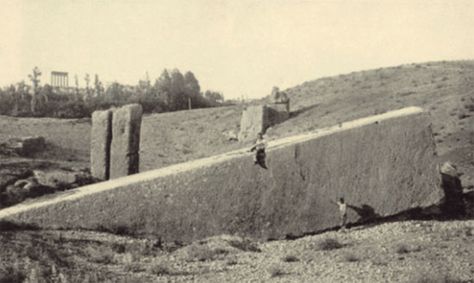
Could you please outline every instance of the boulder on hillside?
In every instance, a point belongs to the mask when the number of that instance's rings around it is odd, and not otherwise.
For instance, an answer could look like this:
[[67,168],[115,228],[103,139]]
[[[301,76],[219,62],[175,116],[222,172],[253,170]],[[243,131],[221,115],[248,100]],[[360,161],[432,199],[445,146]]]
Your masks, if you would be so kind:
[[14,183],[19,179],[23,179],[28,177],[32,175],[32,171],[30,170],[31,169],[19,167],[21,168],[15,167],[10,168],[6,166],[4,167],[6,168],[1,168],[0,171],[0,193],[1,193],[6,190],[6,187]]
[[58,169],[53,170],[34,170],[33,173],[34,178],[37,180],[38,184],[45,186],[54,188],[59,190],[63,190],[76,187],[83,185],[89,184],[93,182],[91,175],[85,172],[79,171],[69,171]]
[[35,136],[37,137],[32,137],[12,138],[5,142],[0,145],[0,153],[7,155],[17,155],[21,156],[30,157],[36,153],[44,150],[46,144],[45,142],[45,138],[41,136]]

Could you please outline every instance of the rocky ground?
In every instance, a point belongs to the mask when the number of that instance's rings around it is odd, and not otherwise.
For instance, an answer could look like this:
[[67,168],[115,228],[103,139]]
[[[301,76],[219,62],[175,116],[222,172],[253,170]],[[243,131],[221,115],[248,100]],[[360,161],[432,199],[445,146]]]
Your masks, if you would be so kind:
[[454,221],[408,221],[385,223],[379,225],[354,227],[343,232],[331,231],[294,240],[278,241],[260,243],[234,236],[219,236],[196,242],[184,247],[163,245],[153,239],[140,239],[97,232],[77,231],[4,231],[0,232],[0,239],[3,244],[0,253],[0,282],[97,282],[474,282],[474,220]]

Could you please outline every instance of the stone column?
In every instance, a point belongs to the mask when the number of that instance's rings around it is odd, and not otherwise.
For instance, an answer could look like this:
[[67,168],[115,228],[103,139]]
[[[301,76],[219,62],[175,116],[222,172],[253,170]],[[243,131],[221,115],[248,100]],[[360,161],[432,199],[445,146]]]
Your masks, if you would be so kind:
[[114,111],[112,121],[112,138],[110,164],[110,177],[111,179],[129,175],[139,172],[139,155],[140,133],[142,114],[142,107],[138,104],[130,104],[132,105],[127,105]]
[[112,137],[112,110],[106,110],[104,111],[97,111],[93,112],[92,117],[91,142],[90,156],[91,160],[91,173],[93,177],[103,180],[109,179],[110,165],[110,149]]

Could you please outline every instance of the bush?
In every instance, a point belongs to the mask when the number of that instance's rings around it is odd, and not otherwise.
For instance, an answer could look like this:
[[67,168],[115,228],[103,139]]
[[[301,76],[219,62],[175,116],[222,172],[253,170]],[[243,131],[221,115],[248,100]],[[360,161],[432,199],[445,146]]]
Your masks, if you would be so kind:
[[141,264],[136,262],[131,262],[133,263],[129,263],[124,266],[124,270],[127,272],[141,272],[145,270],[145,269]]
[[290,255],[288,255],[284,257],[283,256],[282,261],[287,262],[296,262],[300,261],[299,258],[295,257],[297,256]]
[[339,249],[345,246],[336,239],[332,238],[327,238],[320,242],[319,245],[319,249],[322,250],[330,250]]
[[281,266],[271,266],[267,271],[269,274],[271,278],[279,277],[287,274],[283,269]]
[[114,262],[114,252],[110,249],[107,247],[96,247],[88,246],[85,250],[90,260],[93,262],[105,264],[110,264]]
[[4,266],[0,267],[0,283],[22,282],[26,279],[26,276],[23,272],[17,268],[11,266],[3,267]]
[[153,265],[149,268],[149,272],[155,275],[161,276],[166,275],[171,275],[172,273],[171,269],[166,265],[163,263],[158,263]]
[[261,252],[261,250],[258,246],[258,244],[249,239],[243,239],[239,240],[231,240],[227,242],[233,247],[243,251],[257,252]]
[[169,267],[166,263],[162,262],[159,262],[152,265],[148,268],[148,272],[154,275],[161,276],[166,276],[166,275],[170,276],[189,275],[189,273],[184,271],[173,270],[173,269]]
[[449,275],[434,274],[428,273],[419,273],[421,274],[416,274],[412,275],[410,281],[409,279],[409,283],[457,283],[470,282],[468,281],[464,281]]
[[401,243],[397,245],[395,249],[396,253],[401,254],[405,254],[413,252],[417,252],[421,250],[421,247],[419,246],[411,246],[407,244],[403,243]]
[[188,261],[211,261],[223,256],[227,255],[229,252],[228,250],[219,248],[211,248],[205,245],[193,245],[189,246],[187,251]]
[[347,253],[345,254],[344,255],[344,260],[348,262],[356,262],[360,260],[360,258],[356,255],[353,253]]
[[408,246],[404,244],[401,244],[396,247],[396,252],[399,254],[405,254],[410,252],[410,250]]
[[474,112],[474,104],[466,104],[464,107],[470,112]]
[[458,119],[461,119],[459,120],[464,119],[466,119],[464,118],[470,117],[470,116],[464,113],[459,113],[458,115]]

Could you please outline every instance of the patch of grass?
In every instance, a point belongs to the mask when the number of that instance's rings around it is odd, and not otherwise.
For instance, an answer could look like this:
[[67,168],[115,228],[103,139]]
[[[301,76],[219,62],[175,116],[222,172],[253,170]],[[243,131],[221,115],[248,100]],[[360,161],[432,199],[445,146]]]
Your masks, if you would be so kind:
[[470,281],[465,281],[450,275],[435,274],[427,273],[419,273],[421,274],[416,274],[412,275],[410,280],[407,282],[412,283],[465,283]]
[[245,239],[237,240],[230,240],[228,241],[229,245],[242,251],[259,252],[261,252],[261,250],[258,245],[259,244],[249,239],[243,238]]
[[458,119],[461,119],[459,120],[464,119],[470,117],[470,115],[463,113],[460,113],[457,115]]
[[6,266],[8,267],[1,266],[0,269],[0,283],[18,282],[22,282],[26,279],[26,275],[18,268],[17,268],[13,266]]
[[421,251],[421,247],[417,245],[416,246],[412,246],[405,243],[399,243],[395,248],[396,253],[401,254],[406,254],[408,253]]
[[210,261],[215,260],[228,254],[229,252],[228,250],[220,248],[212,248],[206,245],[190,245],[187,251],[188,261]]
[[288,255],[284,257],[283,256],[282,261],[287,262],[296,262],[300,261],[300,259],[293,255]]
[[388,261],[384,259],[378,258],[374,258],[376,259],[372,259],[372,263],[375,265],[382,266],[386,266],[388,265]]
[[474,104],[467,104],[464,106],[468,111],[473,112],[474,112]]
[[176,270],[171,268],[164,262],[159,262],[152,265],[148,268],[148,272],[154,275],[159,276],[181,276],[190,275],[190,273],[188,272]]
[[324,250],[325,251],[339,249],[345,246],[336,239],[334,238],[327,238],[320,242],[318,246],[320,250]]
[[136,262],[132,262],[124,265],[124,270],[127,272],[141,272],[145,270],[145,268],[140,263]]
[[283,276],[288,274],[288,273],[284,271],[284,270],[281,266],[277,265],[275,266],[271,266],[271,267],[267,269],[267,271],[272,279],[273,278],[274,278]]
[[173,273],[173,272],[166,264],[162,263],[157,263],[153,265],[147,270],[150,272],[150,273],[155,275],[160,276],[172,275]]
[[114,262],[114,252],[110,249],[107,247],[97,247],[87,246],[85,250],[86,253],[91,262],[106,264],[110,264]]
[[125,253],[126,249],[125,245],[123,244],[118,243],[114,243],[111,245],[111,249],[115,252],[118,253],[122,254],[120,253]]
[[226,264],[230,266],[237,265],[238,263],[238,262],[237,258],[233,257],[229,259],[226,261]]
[[343,257],[346,262],[356,262],[360,260],[359,256],[358,256],[355,254],[351,252],[347,253],[345,253]]
[[399,254],[405,254],[410,252],[410,250],[408,246],[404,244],[401,244],[396,247],[396,252]]

